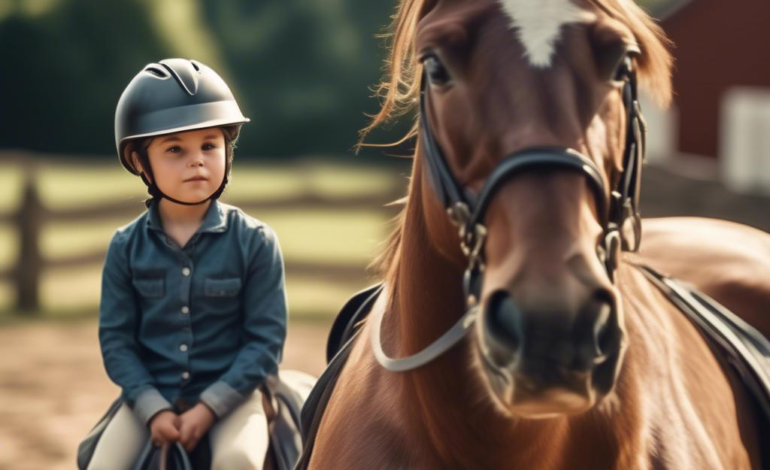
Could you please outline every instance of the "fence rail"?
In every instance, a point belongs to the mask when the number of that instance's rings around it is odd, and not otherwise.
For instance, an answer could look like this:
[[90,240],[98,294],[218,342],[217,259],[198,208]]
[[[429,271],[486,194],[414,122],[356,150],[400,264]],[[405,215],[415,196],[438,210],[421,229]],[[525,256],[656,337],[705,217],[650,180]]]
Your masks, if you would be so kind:
[[[39,295],[41,274],[46,269],[60,269],[77,268],[102,263],[106,252],[106,247],[89,252],[60,258],[49,259],[40,252],[40,238],[46,224],[54,222],[67,222],[78,223],[116,217],[128,218],[138,215],[145,208],[138,201],[111,201],[82,207],[53,210],[45,206],[39,195],[34,171],[35,165],[26,167],[27,174],[20,203],[16,211],[0,213],[0,224],[15,226],[19,236],[19,255],[15,266],[0,271],[0,282],[10,282],[14,284],[17,295],[15,308],[19,312],[28,314],[40,311]],[[228,201],[246,211],[306,209],[379,210],[388,214],[395,214],[395,209],[385,204],[400,197],[395,186],[388,193],[350,197],[338,197],[309,193],[276,199],[248,199]],[[288,260],[285,267],[288,273],[341,281],[358,280],[365,274],[362,266],[355,264],[344,264],[324,262],[308,262]]]

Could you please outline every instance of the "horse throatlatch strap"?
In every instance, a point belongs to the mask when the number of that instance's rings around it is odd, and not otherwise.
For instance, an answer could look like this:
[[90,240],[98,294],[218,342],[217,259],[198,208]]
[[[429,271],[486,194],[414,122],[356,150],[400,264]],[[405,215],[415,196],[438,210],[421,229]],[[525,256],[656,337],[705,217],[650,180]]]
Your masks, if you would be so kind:
[[419,368],[429,363],[450,349],[466,336],[473,326],[479,307],[468,308],[462,317],[446,332],[431,344],[414,355],[397,359],[389,357],[384,351],[380,340],[382,322],[385,312],[385,308],[376,308],[372,314],[371,338],[371,344],[375,357],[382,367],[391,372],[403,372]]
[[643,116],[638,98],[637,83],[635,74],[629,67],[622,94],[627,117],[626,141],[623,159],[623,168],[620,178],[619,186],[612,194],[610,219],[614,226],[621,234],[622,248],[626,251],[638,251],[641,243],[641,216],[639,210],[642,168],[645,159],[647,126]]

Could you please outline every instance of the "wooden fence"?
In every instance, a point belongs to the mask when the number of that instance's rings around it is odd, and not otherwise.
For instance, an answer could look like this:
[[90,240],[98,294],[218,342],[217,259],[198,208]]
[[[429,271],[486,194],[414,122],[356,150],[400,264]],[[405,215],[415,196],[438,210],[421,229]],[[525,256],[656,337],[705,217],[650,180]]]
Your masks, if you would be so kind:
[[[40,278],[46,268],[74,268],[102,263],[106,252],[106,246],[97,248],[90,252],[63,258],[49,259],[41,252],[41,236],[46,224],[54,222],[65,222],[78,223],[116,217],[131,218],[144,211],[144,205],[135,201],[108,202],[81,208],[61,210],[52,210],[45,206],[38,191],[34,168],[25,164],[26,174],[21,202],[15,211],[0,215],[0,223],[15,227],[18,234],[18,257],[14,266],[0,272],[0,281],[14,284],[16,295],[15,311],[28,314],[40,311]],[[394,208],[385,204],[398,198],[397,190],[394,186],[388,193],[343,198],[307,193],[281,199],[259,200],[233,200],[227,201],[248,212],[275,209],[293,209],[378,210],[390,215],[395,213]],[[359,264],[322,263],[286,260],[286,273],[316,276],[343,281],[360,279],[365,269]]]

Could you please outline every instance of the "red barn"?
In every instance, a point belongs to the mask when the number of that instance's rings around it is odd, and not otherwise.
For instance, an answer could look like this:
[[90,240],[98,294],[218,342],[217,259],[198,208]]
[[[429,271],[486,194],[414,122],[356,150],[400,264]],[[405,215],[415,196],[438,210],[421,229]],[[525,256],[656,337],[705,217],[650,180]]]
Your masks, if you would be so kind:
[[720,154],[720,135],[724,130],[725,123],[720,118],[724,111],[726,92],[736,87],[749,87],[770,90],[770,0],[669,0],[653,10],[653,15],[660,19],[662,27],[674,43],[675,68],[673,76],[675,94],[674,107],[678,122],[678,129],[672,137],[674,150],[682,153],[716,157]]

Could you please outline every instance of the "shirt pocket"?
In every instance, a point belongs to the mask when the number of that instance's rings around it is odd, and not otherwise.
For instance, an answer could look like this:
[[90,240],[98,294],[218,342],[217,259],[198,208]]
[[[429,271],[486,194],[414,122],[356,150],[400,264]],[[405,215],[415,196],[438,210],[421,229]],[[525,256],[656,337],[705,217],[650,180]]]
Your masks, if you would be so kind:
[[146,298],[162,298],[165,293],[165,278],[134,278],[132,281],[134,287],[141,297]]
[[208,297],[233,297],[238,295],[241,289],[241,278],[218,279],[208,278],[204,282],[204,295]]
[[206,306],[208,311],[214,313],[228,313],[236,311],[240,308],[240,295],[242,284],[241,278],[223,278],[219,279],[213,278],[206,278],[204,281],[204,287],[203,292]]

